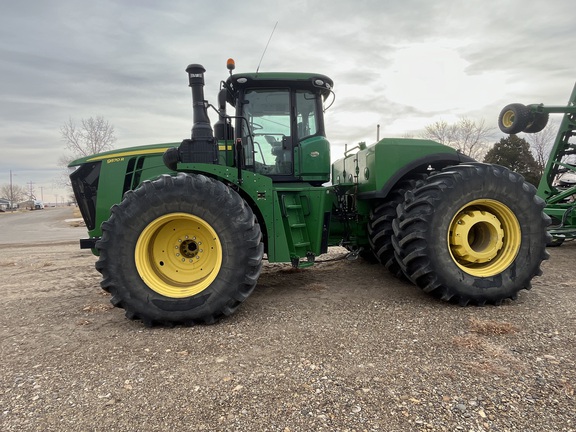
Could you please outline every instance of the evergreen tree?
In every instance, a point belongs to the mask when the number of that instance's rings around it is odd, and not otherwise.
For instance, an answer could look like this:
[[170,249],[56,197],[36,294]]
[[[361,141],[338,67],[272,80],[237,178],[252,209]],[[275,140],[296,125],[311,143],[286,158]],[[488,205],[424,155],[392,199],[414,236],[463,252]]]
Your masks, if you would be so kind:
[[489,150],[484,159],[484,162],[501,165],[519,173],[524,176],[526,180],[536,186],[538,185],[540,178],[540,170],[538,164],[530,151],[530,146],[527,141],[515,135],[511,135],[501,139],[499,143],[495,143],[492,149]]

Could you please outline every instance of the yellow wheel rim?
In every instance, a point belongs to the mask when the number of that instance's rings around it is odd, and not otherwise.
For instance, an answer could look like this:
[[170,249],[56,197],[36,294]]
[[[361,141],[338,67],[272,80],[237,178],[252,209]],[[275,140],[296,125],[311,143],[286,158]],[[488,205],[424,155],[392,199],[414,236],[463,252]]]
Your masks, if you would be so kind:
[[152,290],[164,296],[174,298],[183,298],[197,294],[204,290],[215,280],[222,265],[222,247],[218,236],[212,227],[204,220],[196,216],[184,213],[171,213],[158,218],[153,221],[143,230],[138,239],[135,250],[135,261],[137,269],[142,279]]
[[471,202],[461,208],[449,224],[448,243],[451,255],[458,267],[470,275],[478,277],[490,277],[502,272],[513,262],[517,255],[521,244],[521,231],[519,222],[511,209],[499,201],[487,199],[479,199]]
[[515,114],[513,110],[508,110],[503,114],[502,119],[502,124],[507,128],[511,127],[513,125],[515,118]]

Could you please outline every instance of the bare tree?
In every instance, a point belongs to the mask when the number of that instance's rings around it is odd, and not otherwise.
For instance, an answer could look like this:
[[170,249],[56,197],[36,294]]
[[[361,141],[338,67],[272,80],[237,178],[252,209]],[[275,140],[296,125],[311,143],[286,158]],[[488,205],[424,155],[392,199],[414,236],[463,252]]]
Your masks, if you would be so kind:
[[461,118],[457,123],[449,124],[445,121],[439,121],[427,126],[422,135],[425,138],[434,140],[458,150],[464,154],[480,161],[489,149],[494,128],[486,126],[484,118],[477,122],[467,118]]
[[558,126],[556,122],[551,121],[546,128],[544,128],[541,132],[530,134],[525,134],[524,138],[530,143],[531,150],[538,165],[540,170],[539,175],[542,175],[548,161],[549,156],[555,141]]
[[28,192],[26,188],[15,184],[5,184],[0,187],[0,197],[4,198],[11,201],[12,205],[24,200],[28,196]]
[[111,124],[102,117],[100,116],[81,120],[81,125],[77,126],[75,122],[71,119],[61,127],[61,137],[66,144],[65,148],[69,153],[61,159],[61,162],[69,162],[77,158],[87,156],[109,150],[113,149],[116,140],[114,128]]
[[76,159],[105,151],[113,149],[116,141],[114,127],[102,117],[99,116],[94,118],[82,119],[79,127],[71,118],[60,129],[62,139],[65,143],[65,147],[66,153],[60,156],[58,163],[63,169],[60,176],[54,181],[61,186],[70,187],[70,183],[67,166],[72,161]]

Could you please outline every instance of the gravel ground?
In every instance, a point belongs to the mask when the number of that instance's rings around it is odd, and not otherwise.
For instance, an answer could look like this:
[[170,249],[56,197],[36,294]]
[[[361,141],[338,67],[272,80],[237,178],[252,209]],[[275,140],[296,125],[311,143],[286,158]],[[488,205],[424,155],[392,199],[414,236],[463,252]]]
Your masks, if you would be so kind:
[[[121,310],[110,307],[108,295],[99,289],[99,275],[94,268],[95,257],[72,243],[56,244],[0,245],[0,274],[3,312],[0,316],[0,431],[8,431],[366,431],[576,431],[576,313],[576,281],[569,276],[574,274],[576,241],[550,250],[551,259],[544,264],[544,276],[535,279],[532,291],[523,291],[517,300],[498,307],[458,307],[431,299],[413,286],[394,279],[379,265],[343,260],[320,264],[310,269],[296,271],[285,265],[267,265],[254,293],[233,316],[213,326],[146,328],[140,323],[126,320]],[[331,256],[338,256],[341,250],[331,250]]]

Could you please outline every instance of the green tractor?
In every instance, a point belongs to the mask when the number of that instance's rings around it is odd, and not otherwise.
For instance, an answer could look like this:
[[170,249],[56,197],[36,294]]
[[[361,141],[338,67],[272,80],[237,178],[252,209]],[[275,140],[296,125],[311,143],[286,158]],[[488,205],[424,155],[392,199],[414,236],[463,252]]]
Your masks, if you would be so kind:
[[[221,84],[216,108],[203,99],[204,67],[193,63],[186,69],[192,90],[193,124],[191,138],[181,142],[127,148],[86,157],[69,164],[77,169],[69,176],[90,237],[80,241],[82,248],[89,248],[99,257],[95,267],[104,276],[100,286],[112,294],[111,304],[125,309],[127,318],[141,320],[147,325],[212,323],[233,313],[255,288],[265,255],[268,262],[287,262],[296,267],[310,266],[332,246],[344,246],[353,256],[381,262],[392,274],[408,280],[436,297],[463,305],[498,304],[530,286],[533,277],[541,274],[540,265],[546,258],[548,217],[542,213],[544,203],[523,177],[500,166],[478,163],[453,149],[430,140],[410,139],[383,139],[371,146],[361,143],[330,166],[330,146],[325,134],[324,105],[333,93],[333,81],[326,76],[312,73],[233,73],[234,63],[229,61],[230,76]],[[219,119],[212,128],[206,109],[217,110]]]
[[516,103],[508,105],[502,109],[499,115],[498,123],[502,132],[510,134],[525,133],[536,133],[542,131],[547,125],[549,118],[549,114],[559,113],[563,115],[556,139],[552,148],[538,187],[538,196],[545,200],[546,204],[544,211],[552,220],[552,225],[548,228],[552,238],[548,246],[559,246],[567,239],[572,240],[576,238],[576,144],[570,140],[576,135],[576,84],[569,99],[568,106],[546,106],[542,104],[525,105]]

